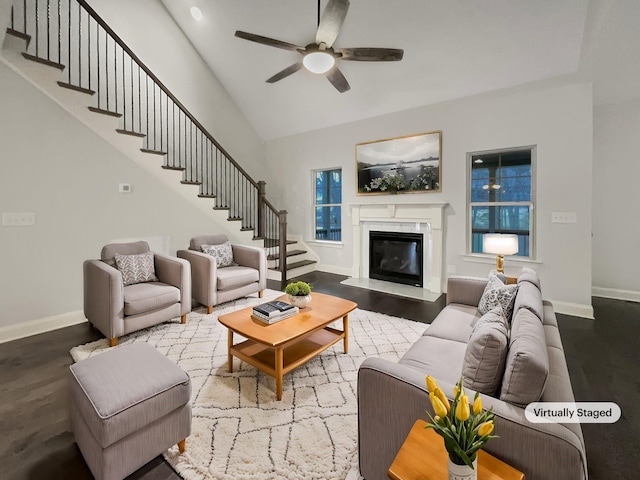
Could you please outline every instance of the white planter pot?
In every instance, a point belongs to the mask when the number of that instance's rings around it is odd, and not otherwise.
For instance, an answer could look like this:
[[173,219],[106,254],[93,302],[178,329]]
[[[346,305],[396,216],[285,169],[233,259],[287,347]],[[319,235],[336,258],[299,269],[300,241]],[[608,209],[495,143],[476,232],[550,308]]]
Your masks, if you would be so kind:
[[301,296],[295,296],[289,295],[288,297],[291,304],[301,309],[306,307],[311,301],[311,295]]
[[448,458],[448,480],[477,480],[477,456],[473,463],[473,469],[466,465],[459,465],[455,464]]

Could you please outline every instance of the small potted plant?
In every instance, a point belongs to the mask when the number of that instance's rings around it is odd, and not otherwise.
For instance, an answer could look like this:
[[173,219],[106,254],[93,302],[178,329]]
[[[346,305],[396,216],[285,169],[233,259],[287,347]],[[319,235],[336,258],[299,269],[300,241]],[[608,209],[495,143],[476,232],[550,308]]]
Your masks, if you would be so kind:
[[431,403],[435,413],[433,417],[427,412],[431,422],[424,428],[433,428],[443,439],[449,457],[448,464],[449,480],[475,480],[477,476],[477,453],[491,438],[499,438],[491,434],[494,429],[494,422],[495,416],[492,410],[483,410],[482,401],[478,393],[476,393],[472,405],[464,391],[462,378],[454,388],[453,395],[454,399],[451,405],[433,377],[427,376],[426,381]]
[[302,281],[294,282],[288,284],[285,289],[285,293],[288,294],[288,297],[291,304],[299,308],[305,308],[311,301],[311,288],[310,284]]

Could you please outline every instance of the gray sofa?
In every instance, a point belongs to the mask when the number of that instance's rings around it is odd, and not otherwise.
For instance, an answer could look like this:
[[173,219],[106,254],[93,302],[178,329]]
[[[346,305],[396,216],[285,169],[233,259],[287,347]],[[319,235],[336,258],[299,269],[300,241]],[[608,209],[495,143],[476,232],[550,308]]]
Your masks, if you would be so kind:
[[[527,480],[584,480],[588,477],[583,435],[579,424],[530,423],[525,417],[525,405],[536,400],[548,402],[573,402],[574,398],[555,314],[551,303],[542,300],[539,280],[533,270],[527,269],[519,278],[502,376],[498,391],[492,395],[482,394],[483,406],[496,414],[496,434],[501,437],[487,443],[484,450],[525,473]],[[453,387],[465,369],[465,356],[472,354],[467,347],[473,327],[481,316],[477,309],[487,283],[487,279],[449,278],[447,293],[447,304],[421,337],[397,363],[377,358],[366,359],[360,367],[358,377],[358,415],[360,472],[366,480],[387,480],[387,471],[416,419],[426,419],[425,409],[433,415],[425,382],[426,374],[434,377],[451,401]],[[473,398],[475,391],[467,387],[468,398]]]

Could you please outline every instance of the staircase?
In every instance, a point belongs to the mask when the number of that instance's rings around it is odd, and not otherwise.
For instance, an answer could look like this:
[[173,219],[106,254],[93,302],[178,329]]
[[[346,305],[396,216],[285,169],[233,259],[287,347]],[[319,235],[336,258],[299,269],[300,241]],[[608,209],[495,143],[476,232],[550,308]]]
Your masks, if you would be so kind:
[[237,240],[244,243],[261,245],[267,250],[269,278],[285,282],[290,278],[314,270],[316,261],[307,250],[295,246],[302,241],[287,238],[287,211],[276,209],[266,198],[265,182],[252,179],[248,174],[90,6],[83,0],[16,0],[11,10],[11,17],[2,52],[5,62],[76,117],[160,180],[176,190],[198,208],[207,210],[217,222],[234,222],[238,230]]

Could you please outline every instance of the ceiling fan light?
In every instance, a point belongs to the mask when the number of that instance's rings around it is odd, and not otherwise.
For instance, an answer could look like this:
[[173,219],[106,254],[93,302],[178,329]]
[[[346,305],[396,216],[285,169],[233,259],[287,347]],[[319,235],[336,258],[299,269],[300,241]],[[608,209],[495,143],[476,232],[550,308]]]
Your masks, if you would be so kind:
[[202,12],[197,6],[193,6],[192,8],[191,6],[190,12],[192,16],[196,21],[200,21],[203,17],[203,13]]
[[313,73],[320,74],[326,73],[328,71],[333,67],[335,63],[335,59],[331,54],[319,51],[304,55],[303,64],[307,70]]

